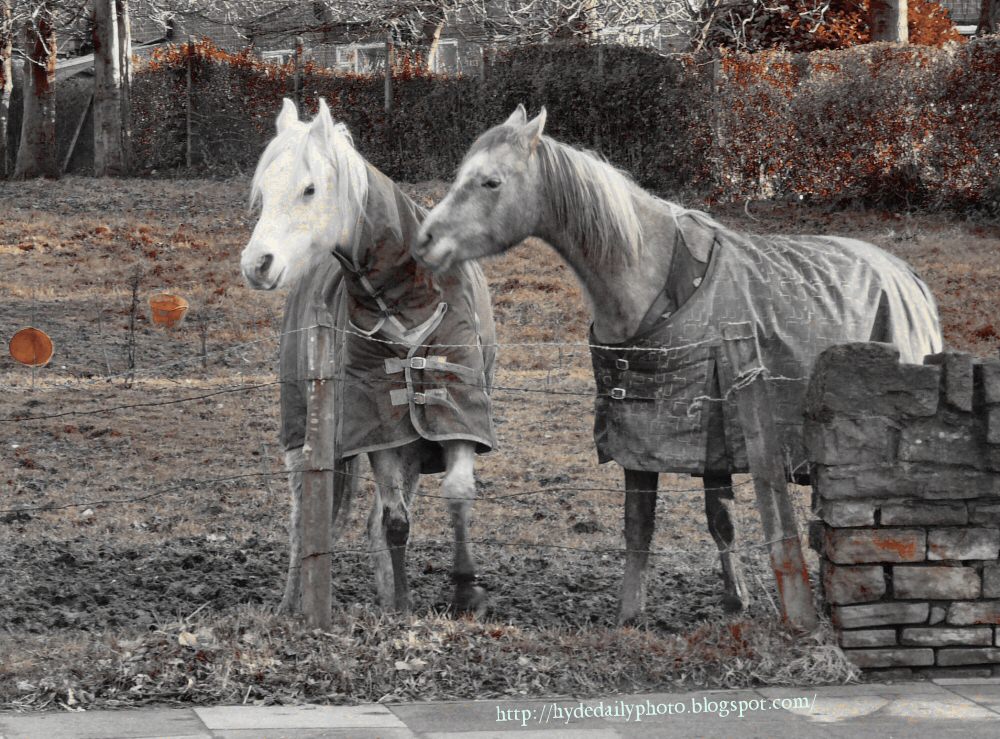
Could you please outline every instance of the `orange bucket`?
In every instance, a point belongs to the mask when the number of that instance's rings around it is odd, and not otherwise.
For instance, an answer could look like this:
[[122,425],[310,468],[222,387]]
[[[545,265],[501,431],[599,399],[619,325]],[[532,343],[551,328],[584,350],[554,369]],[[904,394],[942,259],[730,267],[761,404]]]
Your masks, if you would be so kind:
[[189,306],[187,301],[182,297],[166,293],[161,293],[150,297],[149,302],[153,324],[169,328],[177,327],[182,322]]
[[14,359],[22,364],[33,367],[45,366],[51,359],[53,354],[53,344],[49,336],[39,329],[32,327],[27,327],[14,334],[9,343],[9,352]]

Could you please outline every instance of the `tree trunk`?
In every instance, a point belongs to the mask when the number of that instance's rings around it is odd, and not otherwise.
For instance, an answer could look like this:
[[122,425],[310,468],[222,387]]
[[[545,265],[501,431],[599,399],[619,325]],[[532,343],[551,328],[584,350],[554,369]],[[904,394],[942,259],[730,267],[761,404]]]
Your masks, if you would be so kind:
[[121,82],[121,96],[120,101],[122,133],[122,156],[125,173],[131,170],[132,159],[131,102],[131,88],[133,76],[132,51],[132,43],[129,4],[129,0],[116,0],[116,17],[118,29],[118,51]]
[[871,0],[871,17],[872,41],[886,41],[903,44],[908,44],[908,5],[907,0]]
[[1000,19],[1000,2],[997,0],[981,0],[980,13],[977,25],[976,32],[977,36],[992,34],[997,32]]
[[55,89],[56,39],[52,7],[45,1],[38,11],[36,24],[27,24],[25,34],[25,47],[28,52],[25,61],[23,113],[20,142],[13,177],[21,179],[40,177],[58,178],[59,172],[56,132],[56,102]]
[[13,86],[13,68],[12,64],[13,30],[10,0],[0,0],[0,177],[7,177],[10,171],[10,157],[8,147],[8,127],[10,103]]
[[115,0],[95,0],[94,28],[93,33],[94,57],[94,172],[97,177],[122,174],[124,169],[121,97],[122,87],[118,26]]

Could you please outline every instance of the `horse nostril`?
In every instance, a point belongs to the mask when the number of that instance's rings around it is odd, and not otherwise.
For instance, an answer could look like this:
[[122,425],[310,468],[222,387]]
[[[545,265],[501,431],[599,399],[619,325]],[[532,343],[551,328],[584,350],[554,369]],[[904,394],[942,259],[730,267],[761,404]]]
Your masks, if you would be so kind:
[[273,256],[270,254],[266,254],[261,257],[258,267],[258,274],[263,276],[267,273],[273,262]]
[[433,239],[433,234],[429,231],[427,231],[419,245],[420,251],[426,251],[429,247]]

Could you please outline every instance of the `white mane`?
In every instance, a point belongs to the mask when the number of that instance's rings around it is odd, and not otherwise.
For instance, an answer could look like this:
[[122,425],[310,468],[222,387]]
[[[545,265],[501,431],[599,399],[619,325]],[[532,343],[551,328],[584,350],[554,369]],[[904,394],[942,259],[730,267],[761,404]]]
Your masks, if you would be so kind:
[[[318,146],[314,137],[310,135],[310,124],[296,121],[270,142],[261,156],[251,183],[250,205],[251,209],[260,201],[262,194],[261,185],[270,167],[279,156],[289,150],[293,151],[294,157],[316,180],[317,189],[322,185],[329,185],[331,177],[335,180],[337,201],[342,211],[342,243],[349,243],[359,222],[365,213],[368,191],[368,179],[365,161],[354,147],[351,135],[344,122],[335,123],[328,133],[326,146]],[[326,169],[318,169],[317,165],[327,164]]]
[[539,147],[542,181],[557,220],[566,224],[572,240],[599,262],[606,262],[616,257],[631,261],[641,254],[643,247],[643,230],[635,205],[634,195],[639,189],[627,174],[588,151],[574,149],[547,137],[542,137]]

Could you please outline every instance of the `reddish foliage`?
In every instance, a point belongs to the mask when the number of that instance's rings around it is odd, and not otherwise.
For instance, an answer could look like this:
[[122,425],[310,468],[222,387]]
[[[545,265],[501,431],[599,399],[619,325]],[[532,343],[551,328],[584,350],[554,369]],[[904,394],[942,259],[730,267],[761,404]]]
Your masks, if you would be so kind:
[[[750,2],[736,8],[732,15],[720,16],[709,32],[706,45],[711,48],[734,48],[736,38],[741,39],[740,50],[749,51],[776,49],[798,52],[847,48],[872,41],[871,16],[873,4],[880,0],[832,0],[828,3],[811,0],[782,0],[782,2],[767,2],[762,13],[760,2]],[[945,8],[933,0],[908,0],[908,26],[910,44],[939,46],[951,41],[962,41]]]

